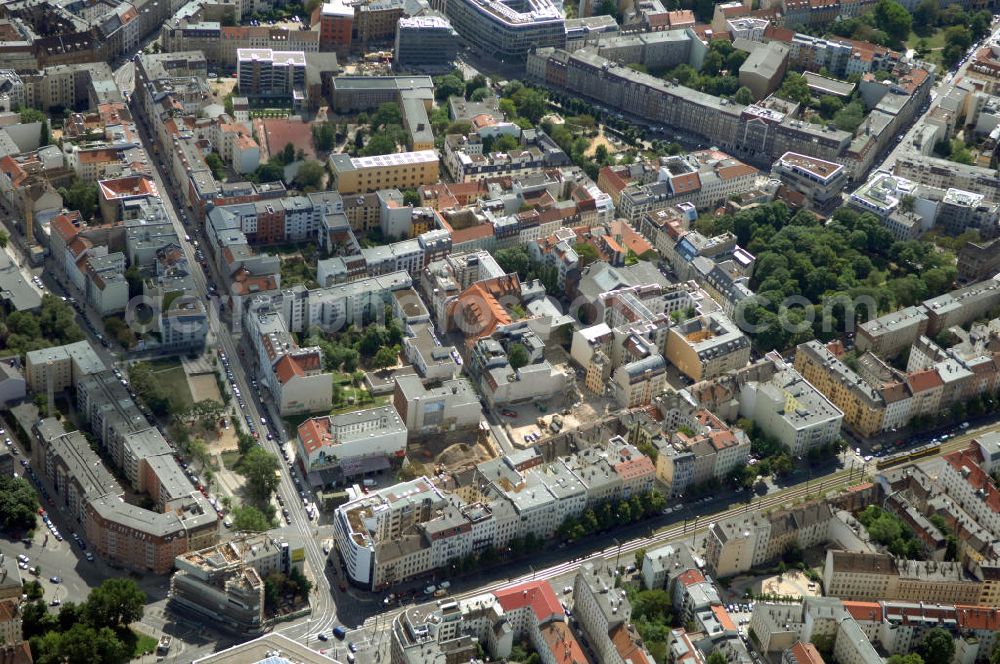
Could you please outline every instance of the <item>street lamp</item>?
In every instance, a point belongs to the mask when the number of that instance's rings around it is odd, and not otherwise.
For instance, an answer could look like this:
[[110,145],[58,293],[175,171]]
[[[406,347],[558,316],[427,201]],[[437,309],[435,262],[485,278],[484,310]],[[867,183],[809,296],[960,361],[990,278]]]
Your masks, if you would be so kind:
[[306,640],[306,647],[309,648],[309,644],[311,633],[311,626],[312,618],[308,618],[306,622],[307,629]]

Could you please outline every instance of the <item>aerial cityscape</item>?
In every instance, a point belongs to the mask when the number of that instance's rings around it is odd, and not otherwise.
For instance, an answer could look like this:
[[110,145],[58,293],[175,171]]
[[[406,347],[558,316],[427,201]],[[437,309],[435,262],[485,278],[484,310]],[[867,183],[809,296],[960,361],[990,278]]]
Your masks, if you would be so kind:
[[0,664],[926,664],[1000,664],[1000,12],[1000,2],[917,0],[0,0]]

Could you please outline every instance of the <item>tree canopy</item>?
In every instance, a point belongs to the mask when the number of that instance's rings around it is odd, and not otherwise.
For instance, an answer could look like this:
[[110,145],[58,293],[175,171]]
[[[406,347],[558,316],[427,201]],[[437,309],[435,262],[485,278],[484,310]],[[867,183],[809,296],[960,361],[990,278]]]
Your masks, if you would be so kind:
[[916,652],[922,657],[924,664],[950,664],[955,653],[955,647],[953,638],[950,632],[940,627],[935,627],[928,631],[917,647]]
[[241,459],[236,470],[246,479],[244,487],[248,496],[255,502],[262,503],[270,499],[280,482],[280,478],[276,473],[279,468],[278,457],[259,446],[254,446]]
[[5,533],[26,531],[31,529],[36,525],[37,512],[39,505],[37,495],[31,484],[23,477],[2,476],[0,480],[0,526]]
[[260,510],[252,506],[247,505],[234,508],[231,513],[234,531],[253,532],[263,532],[269,530],[272,526],[271,520]]
[[[750,285],[756,294],[737,309],[736,316],[761,350],[782,349],[813,338],[829,339],[850,329],[852,322],[863,322],[883,312],[908,306],[951,289],[956,273],[954,254],[921,240],[896,241],[875,216],[845,208],[838,209],[827,224],[805,210],[793,214],[780,202],[736,213],[700,220],[697,227],[708,236],[727,231],[734,233],[739,244],[758,257]],[[809,303],[792,307],[782,313],[781,305],[794,296]]]

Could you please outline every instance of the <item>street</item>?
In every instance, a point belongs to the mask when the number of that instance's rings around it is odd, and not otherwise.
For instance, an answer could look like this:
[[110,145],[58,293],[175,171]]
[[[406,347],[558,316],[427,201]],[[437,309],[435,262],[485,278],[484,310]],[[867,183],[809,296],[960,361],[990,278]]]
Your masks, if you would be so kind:
[[[312,611],[317,618],[310,626],[303,622],[293,625],[297,637],[305,636],[306,630],[329,632],[337,621],[337,609],[331,593],[331,585],[326,575],[326,557],[316,539],[317,529],[306,513],[287,467],[283,465],[281,482],[278,491],[291,511],[292,525],[281,530],[293,547],[302,546],[306,554],[307,574],[313,582]],[[230,364],[236,383],[245,397],[246,409],[241,412],[255,422],[260,422],[262,415],[271,418],[278,426],[279,437],[285,435],[280,426],[280,420],[272,417],[257,400],[238,352],[239,338],[230,332],[221,320],[217,300],[208,296],[208,279],[195,258],[191,242],[181,242],[182,249],[191,267],[199,297],[205,305],[209,316],[209,328],[206,352],[213,352],[218,346],[233,360]],[[153,178],[159,191],[164,194],[162,201],[167,214],[179,237],[184,238],[188,233],[177,214],[183,203],[175,197],[177,190],[166,182],[154,158]],[[133,105],[133,113],[142,143],[148,154],[154,155],[152,136],[142,117]],[[116,81],[123,83],[134,81],[132,63],[128,62],[116,72]],[[267,441],[262,438],[261,445],[281,459],[277,441]],[[239,425],[245,429],[245,420]]]

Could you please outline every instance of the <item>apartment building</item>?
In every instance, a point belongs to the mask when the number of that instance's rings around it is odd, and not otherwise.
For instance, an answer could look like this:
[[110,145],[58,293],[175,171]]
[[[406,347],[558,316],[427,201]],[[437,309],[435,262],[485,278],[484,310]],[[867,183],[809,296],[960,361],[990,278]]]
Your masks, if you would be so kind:
[[992,169],[971,165],[956,164],[947,160],[924,155],[906,154],[897,160],[894,171],[897,175],[922,185],[945,190],[951,188],[982,194],[987,202],[1000,205],[1000,185]]
[[328,410],[332,403],[332,392],[333,386],[331,374],[323,371],[323,352],[317,347],[300,348],[289,332],[285,321],[277,311],[259,309],[247,314],[245,320],[248,324],[251,345],[256,351],[261,383],[270,391],[281,415],[296,414]]
[[[991,449],[986,443],[989,437],[985,435],[966,448],[943,456],[945,463],[937,479],[947,495],[977,522],[995,537],[1000,537],[1000,493],[991,481],[989,473],[994,472],[996,464],[990,462],[984,451]],[[994,441],[992,447],[997,448]]]
[[928,318],[927,335],[931,337],[935,336],[940,332],[954,326],[960,326],[982,317],[1000,304],[1000,272],[990,278],[960,288],[931,299],[925,300],[922,304]]
[[728,317],[720,312],[715,312],[689,319],[670,329],[667,339],[665,351],[666,359],[683,373],[695,381],[713,378],[725,372],[740,369],[749,362],[750,352],[750,341]]
[[565,20],[559,7],[549,0],[541,0],[529,6],[512,5],[496,0],[477,2],[473,0],[459,0],[445,4],[445,13],[458,33],[467,42],[495,57],[513,60],[523,60],[532,48],[550,47],[563,48],[566,42]]
[[624,589],[616,587],[614,576],[609,568],[588,562],[581,566],[574,580],[573,594],[574,604],[573,609],[575,616],[599,660],[608,664],[652,664],[654,658],[645,648],[631,623],[631,606]]
[[[316,30],[303,30],[298,27],[241,25],[227,26],[217,21],[196,20],[192,17],[163,25],[160,29],[160,38],[164,52],[189,51],[201,51],[212,67],[235,68],[238,63],[238,50],[243,49],[271,49],[279,51],[301,51],[305,53],[318,53],[321,49],[323,33]],[[322,47],[323,51],[335,49]]]
[[852,134],[798,121],[787,106],[773,99],[750,106],[744,106],[662,80],[614,63],[586,49],[568,53],[538,48],[529,58],[527,70],[530,77],[575,94],[583,95],[604,104],[658,123],[700,136],[727,153],[739,155],[758,153],[774,159],[789,151],[809,154],[830,162],[846,157],[851,142]]
[[318,22],[319,42],[320,51],[334,51],[340,59],[348,56],[351,49],[354,18],[355,12],[354,8],[350,3],[343,0],[334,0],[322,4],[314,10],[311,20],[314,30]]
[[405,71],[410,68],[423,67],[447,69],[453,63],[457,54],[459,40],[458,35],[446,17],[433,14],[410,17],[404,17],[399,19],[395,40],[393,64],[394,68]]
[[548,463],[532,448],[477,465],[470,482],[452,493],[437,487],[426,478],[405,482],[367,495],[337,508],[335,519],[335,540],[351,581],[366,588],[380,589],[448,565],[459,558],[491,548],[506,547],[512,539],[531,535],[543,539],[551,537],[567,517],[576,517],[603,500],[624,499],[652,489],[655,472],[652,462],[624,440],[614,437],[604,445]]
[[734,195],[743,194],[755,188],[759,171],[719,150],[704,150],[681,156],[666,157],[648,167],[650,174],[642,177],[635,183],[626,185],[618,195],[617,207],[620,215],[631,222],[638,222],[642,217],[679,204],[691,203],[698,209],[710,208]]
[[288,543],[267,533],[239,535],[225,542],[178,555],[174,562],[176,569],[170,580],[170,604],[180,610],[210,621],[226,630],[241,634],[259,633],[268,627],[268,619],[265,612],[264,579],[273,574],[289,575],[294,568],[302,571],[304,552],[301,548],[293,549]]
[[105,364],[89,341],[84,340],[79,342],[32,351],[26,353],[24,370],[27,386],[33,393],[44,394],[50,392],[60,392],[74,385],[88,375],[106,370]]
[[385,470],[398,465],[405,456],[407,428],[394,406],[390,405],[336,415],[310,418],[299,425],[297,433],[297,457],[310,483],[316,486],[333,486],[343,484],[351,478]]
[[791,152],[786,152],[772,166],[772,174],[781,180],[785,186],[803,195],[806,199],[810,208],[820,213],[829,212],[839,206],[842,200],[842,192],[847,183],[847,171],[842,165],[807,155]]
[[883,357],[892,357],[904,349],[910,347],[918,338],[926,333],[929,319],[923,307],[910,306],[884,315],[861,324],[858,328],[856,343],[859,352],[869,351]]
[[814,340],[797,346],[794,366],[801,376],[827,397],[843,414],[843,422],[863,436],[871,436],[882,430],[885,413],[885,402],[881,395],[849,368],[826,347]]
[[479,423],[482,416],[481,404],[471,382],[464,378],[443,381],[439,387],[427,388],[418,375],[397,376],[393,399],[393,404],[403,422],[406,429],[410,434],[426,434],[475,428]]
[[748,56],[739,69],[739,84],[751,90],[754,99],[758,100],[763,99],[779,88],[785,75],[788,59],[789,49],[787,45],[774,41],[763,45],[756,43]]
[[991,241],[978,243],[968,242],[958,251],[958,276],[961,283],[975,282],[984,280],[993,275],[1000,273],[1000,238]]
[[790,450],[793,456],[799,457],[816,448],[839,441],[844,413],[797,372],[792,366],[780,361],[777,372],[767,381],[747,381],[739,392],[740,415],[752,420],[768,435]]
[[[836,512],[822,499],[789,509],[763,514],[742,514],[710,524],[706,540],[705,567],[718,577],[732,576],[780,558],[791,545],[807,548],[827,542],[845,540],[852,544],[858,541],[851,528],[856,523],[849,514]],[[827,593],[833,596],[841,596],[831,592]]]
[[733,470],[747,462],[751,447],[750,439],[741,429],[729,427],[710,411],[702,409],[693,412],[687,422],[669,435],[668,439],[656,442],[658,452],[656,464],[657,477],[667,485],[671,496],[680,496],[695,485],[703,485],[709,481],[724,482]]
[[[566,625],[562,606],[551,585],[543,581],[531,581],[465,599],[412,607],[395,618],[391,627],[390,664],[414,664],[422,662],[450,660],[463,661],[474,658],[481,649],[495,659],[509,658],[514,644],[527,642],[545,663],[561,662],[571,664],[583,662],[587,658],[572,631]],[[647,664],[640,660],[635,664]]]
[[830,596],[847,600],[878,601],[882,599],[941,604],[975,604],[980,597],[981,581],[968,574],[960,563],[933,561],[921,561],[898,559],[884,553],[868,553],[840,550],[828,550],[823,575],[824,591]]
[[270,49],[237,49],[237,78],[241,95],[253,98],[269,97],[292,98],[293,103],[304,101],[306,82],[306,57],[303,51],[278,51]]
[[332,185],[334,189],[342,194],[361,194],[383,189],[415,189],[419,186],[433,184],[439,180],[439,158],[435,150],[398,153],[368,157],[353,158],[343,154],[330,155],[329,164],[333,177]]
[[959,235],[968,230],[973,229],[979,231],[984,238],[994,238],[998,233],[998,223],[1000,223],[1000,207],[996,204],[990,204],[985,202],[983,194],[953,188],[949,188],[939,203],[934,220],[935,225],[950,235]]
[[662,355],[656,353],[644,358],[620,366],[615,372],[613,378],[613,386],[616,401],[621,408],[634,408],[650,403],[653,398],[664,390],[666,383],[666,363]]
[[405,99],[419,100],[423,102],[426,110],[432,110],[434,85],[430,76],[339,76],[331,82],[331,99],[334,110],[339,113],[348,113],[374,109],[383,103],[399,103]]
[[162,493],[152,485],[148,487],[157,503],[157,510],[149,510],[124,502],[122,489],[104,467],[102,462],[79,432],[66,433],[61,423],[48,418],[35,427],[34,461],[53,488],[53,500],[79,520],[85,537],[95,553],[113,563],[135,571],[162,574],[171,571],[175,557],[194,548],[209,546],[218,540],[218,518],[215,511],[184,477],[172,456],[167,455],[170,463],[160,466],[152,459],[143,461],[153,475],[171,483],[172,465],[188,487],[189,496],[165,503],[160,500]]

